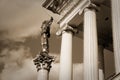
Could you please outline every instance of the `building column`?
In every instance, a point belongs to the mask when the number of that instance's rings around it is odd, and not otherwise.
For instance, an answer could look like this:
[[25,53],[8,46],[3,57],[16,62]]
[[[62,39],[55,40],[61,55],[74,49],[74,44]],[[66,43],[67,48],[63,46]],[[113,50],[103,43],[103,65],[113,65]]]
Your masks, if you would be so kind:
[[61,51],[60,60],[60,69],[59,80],[72,80],[72,32],[63,32],[62,35]]
[[98,63],[99,67],[99,80],[104,80],[104,46],[103,45],[99,45],[98,48],[98,61],[99,65]]
[[75,31],[74,30],[76,29],[74,29],[70,26],[66,24],[60,31],[58,31],[57,35],[62,35],[61,47],[60,62],[60,67],[59,80],[72,80],[73,76],[72,78],[72,69],[73,71],[72,67],[73,69],[72,60],[72,38]]
[[113,34],[113,38],[114,50],[115,64],[116,74],[120,73],[120,0],[111,0],[112,8],[112,22]]
[[87,8],[84,10],[84,80],[98,80],[98,50],[97,35],[97,31],[96,26],[97,28],[96,23],[96,12],[95,8],[91,7]]

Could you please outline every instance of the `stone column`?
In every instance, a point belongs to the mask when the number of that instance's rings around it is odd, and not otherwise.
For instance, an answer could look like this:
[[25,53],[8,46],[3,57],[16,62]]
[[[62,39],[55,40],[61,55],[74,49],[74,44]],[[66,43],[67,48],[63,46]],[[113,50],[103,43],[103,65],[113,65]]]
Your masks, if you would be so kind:
[[99,45],[98,48],[98,57],[99,69],[99,80],[104,80],[104,46],[103,45]]
[[54,57],[49,55],[49,45],[48,38],[50,38],[50,27],[53,21],[53,20],[52,16],[50,20],[46,20],[42,23],[41,30],[41,43],[42,49],[40,53],[40,54],[37,55],[33,61],[36,66],[38,73],[38,79],[36,80],[48,80],[49,78],[48,79],[49,74],[48,74],[50,70],[52,62],[54,61]]
[[48,76],[49,78],[48,74],[49,75],[47,70],[43,69],[42,68],[39,72],[38,70],[38,76],[37,80],[49,80]]
[[37,55],[35,59],[33,60],[35,65],[36,65],[37,70],[38,72],[38,76],[37,80],[49,80],[49,74],[52,62],[54,61],[54,57],[52,56],[50,56],[44,52],[42,52],[38,55]]
[[[61,30],[62,31],[57,32],[60,33],[62,34],[61,51],[60,58],[60,67],[59,80],[72,80],[72,66],[73,68],[72,63],[72,39],[74,31],[74,29],[70,26],[66,24]],[[56,34],[59,35],[61,34]]]
[[96,12],[95,8],[91,7],[87,8],[84,10],[84,80],[98,80],[98,50],[97,35],[97,31],[96,26],[97,28],[96,23]]
[[112,8],[112,22],[113,34],[113,38],[114,50],[115,64],[116,73],[117,75],[120,71],[120,0],[111,0]]

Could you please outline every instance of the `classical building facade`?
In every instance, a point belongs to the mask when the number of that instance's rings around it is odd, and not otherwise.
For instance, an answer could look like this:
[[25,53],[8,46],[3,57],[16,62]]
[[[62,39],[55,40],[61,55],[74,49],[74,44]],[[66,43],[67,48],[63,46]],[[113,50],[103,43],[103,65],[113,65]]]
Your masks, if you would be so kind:
[[104,55],[103,57],[104,51],[102,50],[107,49],[113,51],[114,55],[115,63],[115,75],[114,75],[107,80],[120,80],[120,55],[120,16],[120,1],[118,0],[73,0],[46,0],[42,6],[47,9],[51,11],[55,14],[57,14],[61,16],[61,17],[58,21],[60,28],[58,32],[56,34],[62,37],[61,45],[60,62],[60,67],[59,80],[72,80],[72,38],[77,34],[82,35],[78,33],[81,32],[83,33],[83,37],[81,37],[84,41],[84,51],[83,56],[84,72],[84,80],[105,80],[104,75]]

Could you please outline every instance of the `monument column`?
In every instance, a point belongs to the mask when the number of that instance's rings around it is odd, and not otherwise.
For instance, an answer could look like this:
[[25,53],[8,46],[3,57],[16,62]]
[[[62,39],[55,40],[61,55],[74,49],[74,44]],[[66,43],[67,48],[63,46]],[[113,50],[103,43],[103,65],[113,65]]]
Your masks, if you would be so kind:
[[38,76],[37,80],[49,80],[49,72],[47,70],[43,69],[42,69],[38,72]]
[[91,5],[90,7],[86,8],[85,7],[84,14],[84,80],[99,80],[98,75],[98,50],[97,35],[97,31],[96,26],[97,28],[96,23],[96,12],[95,5]]
[[51,18],[48,22],[48,20],[46,20],[42,23],[41,30],[41,48],[42,46],[41,52],[37,55],[33,61],[36,66],[38,72],[38,76],[37,80],[48,80],[49,78],[49,74],[52,62],[54,61],[54,57],[49,55],[49,45],[48,38],[50,38],[50,27],[53,21],[53,20],[52,16]]
[[113,34],[113,38],[114,50],[115,64],[116,74],[120,73],[120,0],[111,0],[112,8],[112,22]]
[[62,37],[61,47],[60,62],[60,67],[59,80],[72,80],[72,38],[75,31],[74,32],[75,29],[70,26],[66,24],[60,31],[58,31],[57,35],[60,35],[61,33]]
[[54,58],[53,57],[48,55],[49,54],[43,53],[39,53],[41,54],[37,55],[34,61],[34,63],[36,66],[38,72],[38,76],[37,80],[49,80],[49,74],[52,62],[54,61]]

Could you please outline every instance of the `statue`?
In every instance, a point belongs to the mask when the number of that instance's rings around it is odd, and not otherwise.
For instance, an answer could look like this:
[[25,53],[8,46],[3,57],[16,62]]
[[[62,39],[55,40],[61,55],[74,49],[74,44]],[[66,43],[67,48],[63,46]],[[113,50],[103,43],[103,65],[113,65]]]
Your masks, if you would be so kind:
[[48,38],[50,38],[50,27],[53,21],[53,20],[52,16],[51,18],[48,22],[48,20],[46,20],[42,23],[41,30],[41,43],[42,49],[40,53],[40,55],[39,53],[33,61],[36,66],[37,70],[38,71],[42,69],[44,69],[50,71],[51,65],[51,64],[54,60],[54,58],[55,57],[51,56],[48,55],[49,51],[49,47]]
[[42,23],[41,30],[41,40],[42,52],[49,52],[49,48],[48,50],[49,47],[48,38],[50,38],[50,25],[52,24],[53,20],[52,16],[51,19],[49,21],[45,21]]

